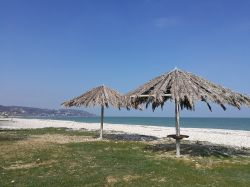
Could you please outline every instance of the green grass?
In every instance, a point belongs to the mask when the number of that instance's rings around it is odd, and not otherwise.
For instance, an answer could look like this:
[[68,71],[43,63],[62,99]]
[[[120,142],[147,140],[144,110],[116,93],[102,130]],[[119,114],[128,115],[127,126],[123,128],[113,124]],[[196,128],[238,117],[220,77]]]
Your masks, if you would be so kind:
[[66,129],[51,129],[6,131],[0,131],[0,186],[105,186],[134,186],[138,187],[157,186],[232,186],[250,186],[250,158],[247,156],[232,156],[228,157],[208,156],[187,156],[177,159],[171,155],[173,154],[165,150],[157,150],[149,149],[148,143],[138,142],[112,141],[100,141],[60,144],[56,143],[40,142],[34,138],[28,138],[33,135],[55,135],[59,134],[65,136],[96,136],[96,132],[87,132],[69,131]]

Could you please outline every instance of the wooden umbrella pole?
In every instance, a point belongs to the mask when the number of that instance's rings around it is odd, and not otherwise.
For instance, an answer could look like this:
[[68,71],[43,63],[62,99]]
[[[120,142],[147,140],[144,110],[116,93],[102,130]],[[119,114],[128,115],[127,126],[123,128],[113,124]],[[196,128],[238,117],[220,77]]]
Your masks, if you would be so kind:
[[[175,110],[176,126],[176,135],[177,137],[180,136],[180,130],[179,117],[180,113],[179,115],[179,102],[178,104],[177,100],[175,100]],[[180,155],[180,139],[177,138],[176,141],[176,156],[179,157]]]
[[103,137],[103,128],[104,114],[104,107],[102,104],[101,109],[101,118],[100,131],[100,139],[104,138]]

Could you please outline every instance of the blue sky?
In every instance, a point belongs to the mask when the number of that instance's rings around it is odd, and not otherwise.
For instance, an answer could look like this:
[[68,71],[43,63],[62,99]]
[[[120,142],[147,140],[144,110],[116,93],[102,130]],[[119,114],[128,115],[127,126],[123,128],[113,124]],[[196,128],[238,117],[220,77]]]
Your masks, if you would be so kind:
[[[60,102],[78,95],[91,88],[103,84],[116,89],[121,93],[125,93],[135,88],[149,80],[176,67],[189,71],[239,92],[250,94],[250,1],[246,0],[233,1],[227,0],[211,0],[207,1],[193,0],[128,0],[124,1],[110,0],[29,0],[0,0],[0,64],[1,70],[0,105],[18,105],[48,108],[60,108]],[[182,116],[193,116],[250,117],[250,109],[244,108],[240,111],[231,107],[225,112],[217,106],[213,106],[214,112],[210,113],[206,106],[198,103],[196,111],[192,112],[183,111]],[[106,115],[124,116],[173,116],[173,105],[169,102],[162,112],[160,109],[153,113],[150,109],[142,112],[138,111],[119,111],[111,109],[106,110]],[[85,110],[99,114],[99,108]]]

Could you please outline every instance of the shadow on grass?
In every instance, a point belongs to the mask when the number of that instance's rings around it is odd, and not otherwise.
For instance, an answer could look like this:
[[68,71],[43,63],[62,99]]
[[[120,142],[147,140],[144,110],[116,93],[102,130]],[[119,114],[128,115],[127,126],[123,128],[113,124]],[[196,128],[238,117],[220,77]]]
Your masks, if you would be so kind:
[[[103,137],[105,139],[117,141],[151,141],[156,140],[159,138],[152,136],[141,135],[135,134],[128,134],[125,133],[121,134],[104,134]],[[96,137],[98,137],[97,135]]]
[[7,141],[11,142],[16,141],[24,140],[28,138],[28,136],[26,135],[12,134],[1,134],[0,132],[0,142]]
[[6,119],[8,118],[4,119],[0,119],[0,123],[3,122],[14,122],[10,119]]
[[[181,144],[181,154],[184,155],[189,156],[193,156],[198,157],[196,156],[206,157],[215,156],[213,157],[226,158],[236,156],[242,156],[246,157],[250,156],[250,150],[248,149],[244,149],[229,147],[224,146],[220,145],[200,144],[194,144],[196,143],[190,144],[185,143]],[[176,147],[175,143],[171,143],[167,144],[163,144],[147,145],[144,149],[149,150],[155,152],[175,152],[176,148]]]

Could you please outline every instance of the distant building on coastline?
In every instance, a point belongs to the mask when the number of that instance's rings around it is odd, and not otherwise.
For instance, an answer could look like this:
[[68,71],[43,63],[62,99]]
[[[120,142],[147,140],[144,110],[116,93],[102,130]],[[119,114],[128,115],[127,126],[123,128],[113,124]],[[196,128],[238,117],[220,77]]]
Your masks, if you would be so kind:
[[0,114],[0,118],[8,118],[9,117],[7,113],[3,112],[1,113]]

